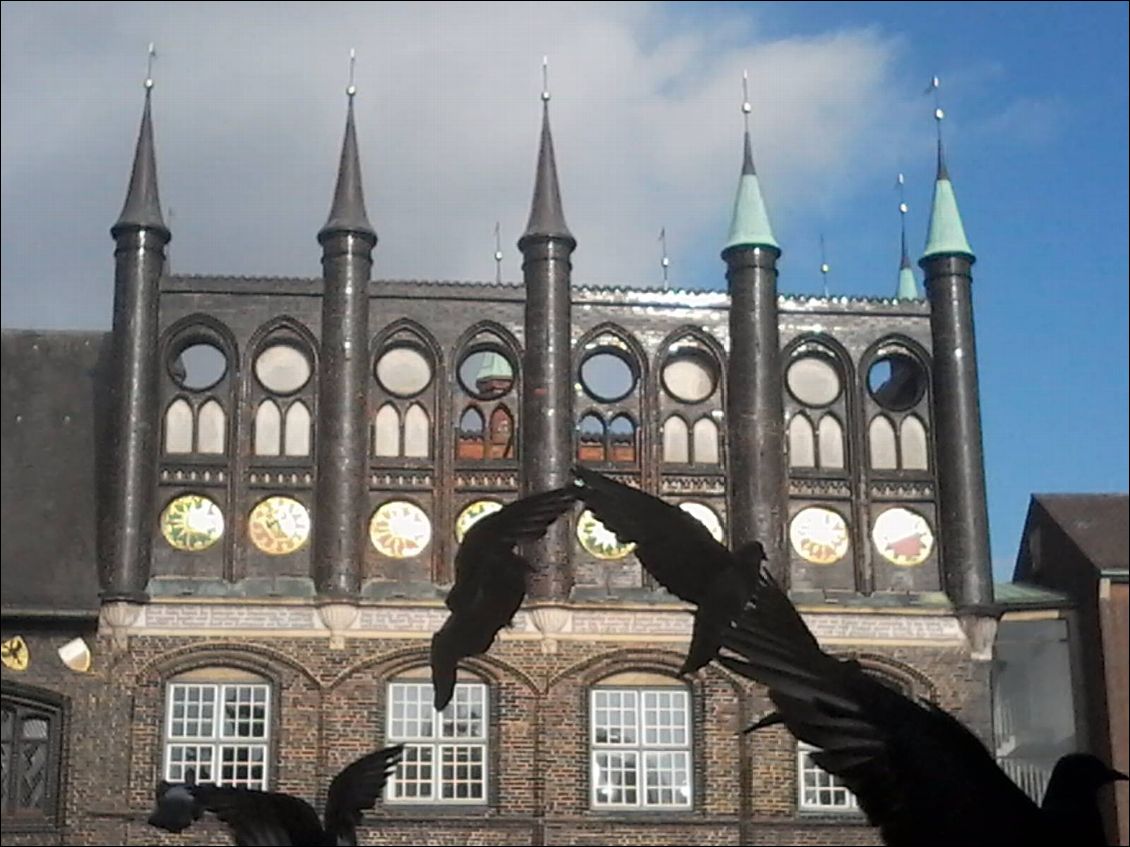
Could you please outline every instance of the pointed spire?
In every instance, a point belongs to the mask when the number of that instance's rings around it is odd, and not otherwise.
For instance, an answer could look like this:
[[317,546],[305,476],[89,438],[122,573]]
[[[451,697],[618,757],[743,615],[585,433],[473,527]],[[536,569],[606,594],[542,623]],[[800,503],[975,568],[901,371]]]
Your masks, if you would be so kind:
[[[110,230],[115,239],[122,230],[133,227],[156,230],[164,234],[167,239],[172,237],[162,215],[159,197],[151,114],[151,94],[153,83],[151,76],[147,76],[145,83],[146,90],[144,108],[127,196],[118,220]],[[154,52],[150,44],[150,64]]]
[[920,299],[917,284],[908,253],[906,235],[906,216],[908,212],[908,207],[904,198],[904,187],[905,179],[903,174],[899,172],[897,182],[900,195],[899,211],[900,215],[900,261],[896,299]]
[[347,118],[336,187],[328,220],[319,233],[319,240],[335,232],[348,232],[371,236],[375,240],[377,236],[367,216],[363,193],[361,169],[357,145],[354,117],[354,98],[356,91],[353,81],[353,68],[354,54],[351,50],[350,82],[347,89],[348,103]]
[[564,219],[549,120],[548,105],[550,97],[546,80],[547,70],[547,59],[543,58],[543,91],[541,96],[543,103],[542,128],[536,174],[535,186],[528,223],[521,240],[536,237],[544,238],[553,237],[575,241]]
[[[934,114],[937,127],[937,172],[926,246],[922,259],[943,255],[965,255],[971,259],[975,258],[965,234],[954,190],[945,159],[941,128],[945,114],[936,101]],[[938,79],[934,76],[930,89],[936,93],[939,85]]]
[[[744,137],[743,165],[734,207],[729,235],[725,248],[759,246],[780,249],[772,230],[753,160],[751,139],[748,124],[748,117],[752,109],[747,92],[742,107],[746,122]],[[743,74],[743,90],[747,85],[747,74]]]

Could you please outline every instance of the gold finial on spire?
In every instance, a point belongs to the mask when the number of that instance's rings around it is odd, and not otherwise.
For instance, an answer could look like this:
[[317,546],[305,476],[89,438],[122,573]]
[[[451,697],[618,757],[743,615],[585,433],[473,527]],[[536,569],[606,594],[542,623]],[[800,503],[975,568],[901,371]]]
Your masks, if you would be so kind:
[[900,172],[897,176],[897,186],[899,193],[899,209],[900,215],[905,216],[908,212],[908,206],[905,201],[905,193],[904,189],[905,183],[905,179],[904,174]]
[[661,264],[663,279],[663,288],[666,292],[668,288],[668,271],[670,264],[670,260],[668,256],[665,226],[661,228],[659,236],[662,248],[661,253]]
[[347,89],[347,95],[351,98],[356,95],[355,76],[355,58],[356,60],[355,48],[350,49],[349,73]]
[[544,102],[548,102],[550,99],[550,94],[548,84],[548,56],[543,55],[542,75],[543,77],[543,89],[541,93],[541,98]]
[[147,89],[151,89],[154,84],[152,73],[153,62],[156,57],[156,52],[154,43],[150,42],[148,46],[147,57],[147,65],[146,78],[143,85]]

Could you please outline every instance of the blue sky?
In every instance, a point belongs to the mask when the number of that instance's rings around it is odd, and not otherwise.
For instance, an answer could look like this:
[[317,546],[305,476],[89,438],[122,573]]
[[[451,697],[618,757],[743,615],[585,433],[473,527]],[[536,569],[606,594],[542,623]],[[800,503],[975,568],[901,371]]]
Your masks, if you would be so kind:
[[4,2],[2,9],[2,172],[0,310],[4,327],[108,328],[112,288],[111,224],[120,210],[140,111],[146,44],[157,43],[154,108],[162,196],[174,234],[170,257],[175,272],[318,275],[316,232],[326,215],[340,141],[348,49],[357,47],[358,125],[370,216],[380,235],[375,274],[386,277],[493,279],[494,223],[502,224],[505,278],[520,278],[516,241],[528,212],[538,122],[541,56],[549,53],[553,123],[567,219],[578,240],[576,282],[655,285],[660,279],[657,231],[666,226],[675,286],[723,287],[722,245],[740,163],[741,71],[749,68],[755,155],[782,256],[780,285],[784,293],[819,292],[819,240],[824,235],[832,294],[889,295],[895,290],[898,252],[897,173],[905,171],[911,251],[923,246],[934,166],[933,101],[922,94],[932,75],[940,76],[947,155],[967,233],[975,252],[975,311],[994,565],[998,578],[1008,577],[1031,492],[1128,490],[1127,3],[346,4],[327,14],[319,4],[171,4]]

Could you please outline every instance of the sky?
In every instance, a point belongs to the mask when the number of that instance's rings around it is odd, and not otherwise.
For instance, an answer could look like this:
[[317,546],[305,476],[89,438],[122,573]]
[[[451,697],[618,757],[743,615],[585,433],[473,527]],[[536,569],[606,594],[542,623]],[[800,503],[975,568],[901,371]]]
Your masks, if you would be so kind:
[[528,216],[540,118],[543,56],[548,56],[551,116],[566,218],[576,240],[574,284],[660,285],[660,231],[665,229],[673,287],[720,289],[725,285],[721,255],[741,163],[741,74],[748,69],[754,157],[779,243],[782,293],[820,293],[821,236],[833,295],[891,296],[897,284],[899,222],[896,174],[905,173],[908,239],[915,260],[924,244],[935,164],[934,100],[924,92],[937,75],[947,161],[974,253],[974,302],[994,574],[1009,578],[1031,493],[1128,490],[1128,5],[1124,3],[188,3],[2,3],[0,320],[5,328],[109,329],[113,286],[111,226],[121,211],[143,100],[148,43],[155,43],[153,106],[161,199],[173,236],[169,254],[173,273],[320,276],[317,232],[326,219],[340,150],[351,48],[356,48],[356,118],[369,216],[379,235],[374,274],[379,278],[493,280],[496,221],[502,234],[503,278],[521,280],[518,238]]

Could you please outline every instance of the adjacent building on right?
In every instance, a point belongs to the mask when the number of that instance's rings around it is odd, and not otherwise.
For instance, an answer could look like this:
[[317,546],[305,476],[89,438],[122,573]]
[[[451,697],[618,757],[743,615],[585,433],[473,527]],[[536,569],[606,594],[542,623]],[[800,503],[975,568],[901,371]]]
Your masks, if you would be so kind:
[[[998,586],[997,601],[1005,607],[998,634],[994,676],[995,730],[998,760],[1015,777],[1025,772],[1038,773],[1040,761],[1055,753],[1054,748],[1068,744],[1095,753],[1123,772],[1130,770],[1128,743],[1130,668],[1130,593],[1128,586],[1128,550],[1130,546],[1128,495],[1124,494],[1036,494],[1031,497],[1011,586]],[[1121,844],[1130,843],[1130,809],[1127,783],[1121,782],[1104,809],[1109,836]],[[1024,697],[1025,679],[1043,677],[1042,698]],[[1058,697],[1046,684],[1056,673],[1068,675]],[[1012,706],[1025,702],[1020,712]]]

